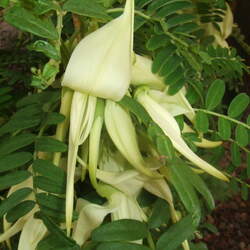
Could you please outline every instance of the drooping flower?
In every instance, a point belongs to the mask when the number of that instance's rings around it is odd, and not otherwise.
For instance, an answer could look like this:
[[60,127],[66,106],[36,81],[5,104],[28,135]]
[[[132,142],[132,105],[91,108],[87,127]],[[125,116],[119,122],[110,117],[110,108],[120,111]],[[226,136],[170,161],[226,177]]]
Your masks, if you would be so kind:
[[78,92],[74,92],[72,101],[71,110],[69,138],[69,144],[67,164],[67,176],[66,199],[66,225],[68,236],[70,233],[72,220],[74,193],[74,179],[76,164],[77,155],[79,146],[86,140],[90,132],[92,125],[93,124],[97,98],[89,95]]
[[160,175],[151,171],[147,166],[141,154],[137,140],[136,132],[131,118],[128,112],[119,105],[112,101],[107,101],[105,111],[105,124],[108,132],[112,140],[118,149],[124,157],[132,166],[142,173],[148,176],[155,177],[159,177]]
[[133,37],[134,15],[134,0],[127,0],[124,12],[121,16],[111,21],[99,29],[85,37],[76,47],[73,52],[70,59],[63,78],[62,85],[83,93],[99,97],[116,101],[120,100],[127,93],[131,78],[132,55],[133,49]]
[[136,98],[143,106],[149,114],[153,120],[162,130],[169,138],[172,142],[177,151],[178,151],[197,166],[199,167],[208,173],[214,176],[223,180],[228,180],[227,177],[218,170],[202,159],[193,152],[187,145],[181,136],[181,132],[177,123],[173,116],[156,101],[146,93],[148,92],[144,90],[141,90],[137,92]]

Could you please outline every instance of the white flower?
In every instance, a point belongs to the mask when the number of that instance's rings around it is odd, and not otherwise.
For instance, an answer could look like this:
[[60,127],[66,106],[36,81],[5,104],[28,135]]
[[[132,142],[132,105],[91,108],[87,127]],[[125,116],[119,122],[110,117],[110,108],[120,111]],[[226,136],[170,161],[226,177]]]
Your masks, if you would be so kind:
[[137,99],[143,106],[147,111],[153,120],[162,130],[169,138],[173,144],[177,151],[178,151],[188,159],[196,165],[205,171],[214,176],[223,180],[228,180],[227,177],[218,170],[202,159],[193,152],[187,145],[181,136],[181,132],[179,128],[178,124],[172,115],[158,103],[145,92],[147,91],[139,91],[137,95]]
[[99,29],[84,38],[77,46],[73,52],[70,59],[63,78],[62,85],[80,92],[103,98],[111,99],[118,102],[127,92],[131,78],[132,53],[133,49],[133,37],[134,15],[134,0],[127,0],[123,15],[111,21]]
[[153,88],[154,89],[158,89],[162,90],[166,86],[163,81],[161,77],[159,77],[155,74],[152,73],[151,69],[153,64],[152,60],[144,56],[142,56],[135,54],[135,60],[132,66],[132,73],[131,84],[136,85],[146,85]]
[[137,140],[136,132],[131,118],[128,112],[119,105],[112,101],[107,101],[105,111],[105,124],[108,132],[112,140],[118,149],[124,157],[132,166],[142,173],[148,176],[154,177],[158,177],[160,176],[150,170],[147,166],[141,154]]

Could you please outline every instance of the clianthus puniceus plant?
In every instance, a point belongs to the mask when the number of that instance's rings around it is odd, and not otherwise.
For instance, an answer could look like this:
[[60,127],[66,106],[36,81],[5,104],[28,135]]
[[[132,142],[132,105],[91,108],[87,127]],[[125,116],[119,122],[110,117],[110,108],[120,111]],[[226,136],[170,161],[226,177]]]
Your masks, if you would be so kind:
[[[16,112],[10,119],[6,117],[0,129],[0,188],[4,191],[0,207],[2,226],[0,241],[6,249],[30,250],[65,249],[123,249],[149,250],[196,249],[201,245],[192,242],[199,234],[199,226],[205,217],[215,207],[213,196],[206,183],[218,179],[219,183],[228,183],[236,180],[240,182],[245,193],[248,187],[244,180],[232,177],[229,171],[220,168],[219,160],[224,156],[223,141],[231,142],[232,165],[237,166],[241,164],[241,153],[249,154],[248,146],[249,120],[244,124],[242,115],[249,103],[249,97],[244,93],[238,94],[230,104],[226,116],[221,103],[227,84],[241,78],[244,72],[248,70],[234,50],[230,48],[226,40],[232,31],[233,17],[230,7],[225,1],[207,3],[197,0],[114,1],[101,0],[31,1],[0,1],[0,5],[5,8],[5,21],[30,34],[28,49],[42,53],[50,59],[45,65],[32,68],[31,92],[16,102]],[[12,88],[0,87],[0,96],[10,92]],[[233,128],[236,135],[230,134]],[[44,40],[37,40],[39,36]]]

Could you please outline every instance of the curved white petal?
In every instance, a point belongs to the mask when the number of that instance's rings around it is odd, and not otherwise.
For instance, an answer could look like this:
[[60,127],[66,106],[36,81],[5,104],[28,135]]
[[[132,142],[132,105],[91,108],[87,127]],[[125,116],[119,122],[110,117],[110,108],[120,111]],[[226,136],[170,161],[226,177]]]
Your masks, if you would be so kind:
[[62,85],[66,86],[80,92],[103,98],[111,99],[117,101],[121,99],[127,92],[131,78],[132,53],[133,47],[133,35],[134,13],[134,0],[127,0],[124,12],[121,16],[111,21],[99,29],[84,38],[77,46],[73,52],[70,59],[63,78]]
[[[206,139],[202,137],[202,135],[199,136],[199,137],[201,140],[201,142],[194,142],[196,141],[192,142],[197,146],[203,148],[212,148],[220,146],[222,143],[222,141],[211,141]],[[184,122],[183,133],[195,132],[194,131],[194,130],[185,123]]]
[[171,96],[166,93],[162,91],[153,90],[149,90],[148,92],[149,96],[153,98],[156,101],[163,107],[173,116],[177,116],[183,114],[189,114],[194,116],[194,111],[193,109],[187,100],[182,90],[175,94],[176,95]]
[[140,151],[137,140],[136,133],[134,126],[129,113],[125,110],[119,105],[112,101],[107,101],[105,112],[105,124],[108,132],[112,140],[116,146],[123,156],[127,159],[129,163],[139,171],[144,174],[148,176],[154,177],[160,177],[155,173],[154,173],[148,168],[147,168]]
[[68,157],[67,168],[67,175],[66,198],[66,222],[67,234],[69,235],[71,230],[73,207],[74,185],[74,178],[76,165],[76,161],[78,149],[79,145],[80,145],[85,141],[89,134],[93,123],[97,98],[89,95],[78,92],[74,92],[71,108],[70,126],[69,141]]
[[72,237],[80,246],[84,244],[86,240],[90,237],[91,232],[102,223],[106,215],[112,212],[115,208],[113,207],[106,206],[102,206],[88,202],[88,201],[81,199],[79,199],[77,203],[81,202],[82,203],[80,207],[79,209],[78,207],[79,216],[77,222],[75,223]]
[[151,117],[160,127],[163,131],[169,138],[172,142],[175,148],[188,159],[196,165],[205,171],[214,176],[223,180],[228,180],[228,178],[218,170],[205,161],[199,157],[190,149],[182,138],[180,130],[178,125],[175,119],[162,107],[149,96],[144,92],[140,92],[137,96],[138,100],[144,107],[147,111]]
[[36,250],[36,247],[40,240],[44,237],[47,232],[47,229],[42,220],[38,219],[36,219],[32,216],[30,216],[30,217],[27,221],[24,226],[20,237],[18,246],[18,250]]
[[160,89],[160,90],[164,89],[165,85],[163,82],[162,78],[158,77],[157,75],[152,73],[151,69],[153,64],[152,60],[146,57],[135,54],[135,61],[133,65],[132,66],[132,73],[131,84],[136,85],[146,85],[153,88],[154,89]]

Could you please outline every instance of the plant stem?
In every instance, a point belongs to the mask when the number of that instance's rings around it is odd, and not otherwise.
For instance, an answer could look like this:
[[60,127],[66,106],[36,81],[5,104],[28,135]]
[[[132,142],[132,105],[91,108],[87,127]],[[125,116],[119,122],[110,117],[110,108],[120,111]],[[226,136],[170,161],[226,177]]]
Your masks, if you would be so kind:
[[248,129],[250,129],[250,126],[242,122],[227,116],[222,114],[217,113],[212,111],[201,109],[194,109],[195,111],[199,111],[209,114],[219,117],[229,120],[232,122],[239,124],[244,127]]
[[223,171],[223,175],[224,173],[227,177],[232,178],[233,178],[238,182],[245,185],[249,188],[250,188],[250,184],[247,183],[243,181],[239,178],[231,175],[226,172]]
[[154,250],[156,249],[154,242],[152,238],[152,236],[150,232],[149,231],[147,238],[148,243],[151,249]]

